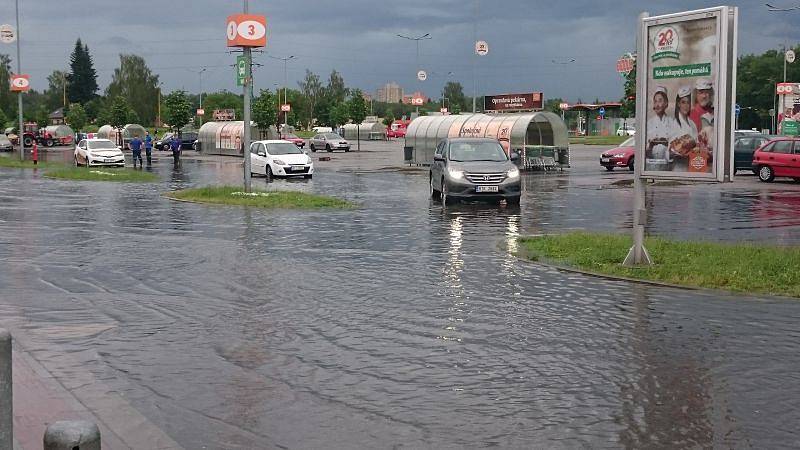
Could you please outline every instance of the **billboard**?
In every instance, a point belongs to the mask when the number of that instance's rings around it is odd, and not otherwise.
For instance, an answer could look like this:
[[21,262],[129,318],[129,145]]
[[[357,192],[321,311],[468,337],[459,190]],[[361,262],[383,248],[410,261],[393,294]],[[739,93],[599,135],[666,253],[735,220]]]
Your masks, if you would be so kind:
[[778,134],[787,135],[798,135],[798,122],[800,122],[800,83],[778,83],[776,87],[776,93],[778,97],[777,119],[778,123]]
[[637,67],[642,69],[637,81],[638,98],[642,99],[638,112],[644,119],[643,139],[637,143],[637,163],[645,162],[641,176],[648,178],[701,179],[723,181],[726,175],[730,175],[732,138],[733,108],[735,101],[735,88],[736,34],[738,11],[736,7],[719,7],[662,16],[644,18],[641,23],[640,38]]
[[235,109],[215,109],[213,112],[213,121],[231,121],[235,120]]
[[484,111],[510,111],[533,110],[539,110],[543,109],[543,94],[540,92],[533,92],[535,93],[508,94],[489,96],[484,96]]

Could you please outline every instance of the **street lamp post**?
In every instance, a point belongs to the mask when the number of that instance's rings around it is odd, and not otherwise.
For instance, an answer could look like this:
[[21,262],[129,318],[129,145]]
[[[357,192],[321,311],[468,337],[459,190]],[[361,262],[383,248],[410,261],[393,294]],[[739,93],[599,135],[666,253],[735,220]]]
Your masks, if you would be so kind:
[[[473,81],[472,111],[474,115],[476,112],[477,86],[477,59],[479,56],[477,52],[477,49],[473,47],[472,63]],[[479,0],[475,0],[474,4],[473,29],[473,46],[476,46],[478,38],[477,30],[477,26],[479,5]]]
[[[420,36],[415,37],[411,37],[399,34],[397,36],[404,39],[415,41],[416,45],[416,65],[417,71],[421,70],[419,65],[420,49],[420,40],[428,40],[432,39],[429,32],[425,34]],[[417,76],[417,83],[418,89],[421,93],[421,89],[419,76]],[[419,107],[417,104],[416,111],[419,115]]]
[[[18,114],[19,126],[17,136],[18,134],[18,143],[20,147],[20,160],[24,160],[24,145],[23,132],[24,128],[23,119],[23,107],[22,94],[21,90],[18,94]],[[22,74],[21,63],[21,52],[20,47],[21,35],[19,21],[19,0],[15,0],[16,16],[16,31],[17,37],[16,41],[17,47],[17,70],[18,74]]]
[[[785,7],[783,8],[774,6],[768,3],[765,4],[769,12],[787,12],[800,10],[800,4],[790,7]],[[788,48],[788,42],[784,43],[783,62],[783,82],[785,83],[787,80],[787,59],[786,55]]]
[[[284,104],[288,104],[288,91],[287,93],[288,85],[288,70],[287,68],[289,60],[295,59],[295,55],[291,55],[287,57],[277,57],[270,55],[268,55],[270,58],[283,61],[284,63]],[[284,111],[284,128],[286,128],[288,124],[288,112]]]
[[[202,97],[203,93],[202,86],[202,77],[203,73],[207,70],[207,68],[203,68],[198,72],[199,78],[199,109],[203,110],[202,101]],[[200,124],[202,127],[203,120],[203,116],[201,115],[200,114],[199,119]]]

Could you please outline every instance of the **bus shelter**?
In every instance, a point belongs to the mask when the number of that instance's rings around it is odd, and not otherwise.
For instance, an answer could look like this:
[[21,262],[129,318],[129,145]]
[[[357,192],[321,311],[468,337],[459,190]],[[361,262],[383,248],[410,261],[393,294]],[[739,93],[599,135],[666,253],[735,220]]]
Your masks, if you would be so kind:
[[[209,154],[243,156],[244,121],[222,121],[220,122],[207,122],[202,125],[198,132],[198,151]],[[267,130],[261,130],[251,121],[251,138],[253,142],[260,139],[279,139],[276,126],[272,126]]]
[[97,137],[110,140],[118,145],[122,145],[124,149],[130,140],[135,136],[138,136],[142,140],[145,136],[145,128],[138,124],[126,124],[122,129],[120,142],[120,134],[118,130],[110,125],[104,125],[100,127],[97,133]]
[[369,122],[371,123],[353,124],[347,124],[342,127],[343,132],[342,137],[346,139],[353,140],[359,139],[362,140],[382,140],[386,139],[386,126],[381,123],[375,122]]
[[406,153],[406,163],[430,166],[437,144],[443,139],[450,137],[474,137],[498,139],[507,153],[516,152],[520,155],[520,166],[524,169],[541,169],[569,167],[570,163],[569,144],[566,125],[558,115],[545,111],[505,114],[465,114],[459,115],[425,116],[414,119],[408,127],[405,139]]

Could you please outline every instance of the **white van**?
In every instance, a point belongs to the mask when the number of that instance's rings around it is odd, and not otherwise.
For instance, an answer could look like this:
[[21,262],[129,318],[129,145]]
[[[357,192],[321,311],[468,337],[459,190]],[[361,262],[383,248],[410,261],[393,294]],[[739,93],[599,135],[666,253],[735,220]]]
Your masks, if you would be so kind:
[[330,127],[317,126],[312,128],[312,131],[316,133],[329,133],[333,132],[332,128]]

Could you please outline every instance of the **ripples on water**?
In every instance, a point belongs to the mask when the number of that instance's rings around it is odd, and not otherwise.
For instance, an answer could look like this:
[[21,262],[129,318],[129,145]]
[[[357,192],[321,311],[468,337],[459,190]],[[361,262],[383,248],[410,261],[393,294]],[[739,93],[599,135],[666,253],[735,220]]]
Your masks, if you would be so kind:
[[[551,448],[600,447],[782,447],[797,443],[796,424],[798,311],[793,302],[754,300],[716,294],[640,286],[563,273],[518,261],[508,253],[518,235],[581,228],[621,231],[630,226],[630,191],[589,189],[558,178],[526,177],[526,198],[520,209],[470,203],[446,209],[428,199],[423,178],[411,175],[322,173],[312,182],[275,182],[269,187],[307,190],[345,197],[362,205],[355,211],[320,212],[267,211],[173,203],[158,197],[165,187],[70,183],[40,179],[39,175],[0,169],[0,252],[9,269],[0,274],[7,317],[25,325],[37,356],[60,376],[88,369],[188,448],[251,448],[285,446],[294,448],[469,447]],[[782,242],[796,243],[800,228],[786,207],[796,201],[792,193],[731,196],[716,190],[673,188],[649,194],[651,233],[728,240],[754,235],[750,227],[770,227]],[[207,168],[187,161],[179,171],[158,167],[169,187],[237,181],[238,166]]]

